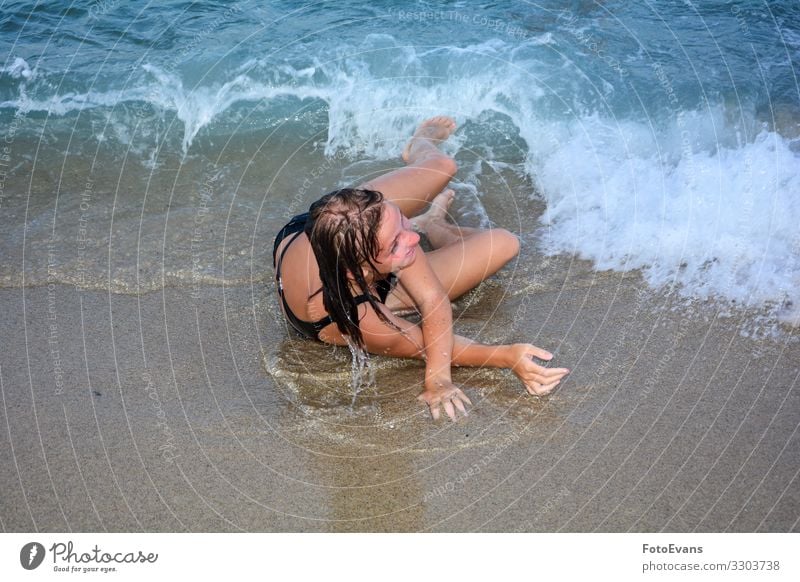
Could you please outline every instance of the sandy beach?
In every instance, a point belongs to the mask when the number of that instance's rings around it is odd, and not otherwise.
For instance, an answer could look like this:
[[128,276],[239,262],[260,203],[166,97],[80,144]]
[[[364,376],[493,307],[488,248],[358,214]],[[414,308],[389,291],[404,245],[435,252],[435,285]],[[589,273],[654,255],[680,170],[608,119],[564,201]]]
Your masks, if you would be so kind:
[[376,383],[354,398],[350,388],[349,353],[287,335],[269,284],[203,288],[197,299],[181,288],[134,296],[76,289],[65,285],[0,290],[4,350],[0,358],[3,405],[2,456],[2,526],[5,531],[736,531],[799,531],[800,404],[797,386],[800,347],[790,329],[778,338],[746,338],[740,333],[747,320],[739,313],[720,318],[714,307],[648,291],[636,274],[592,273],[582,262],[540,258],[524,263],[569,273],[560,283],[525,289],[513,288],[514,271],[503,272],[454,305],[458,330],[491,341],[527,338],[554,351],[556,363],[573,369],[571,376],[550,398],[532,399],[509,373],[462,369],[453,374],[475,404],[466,420],[432,422],[415,398],[420,390],[421,368],[417,362],[375,358]]

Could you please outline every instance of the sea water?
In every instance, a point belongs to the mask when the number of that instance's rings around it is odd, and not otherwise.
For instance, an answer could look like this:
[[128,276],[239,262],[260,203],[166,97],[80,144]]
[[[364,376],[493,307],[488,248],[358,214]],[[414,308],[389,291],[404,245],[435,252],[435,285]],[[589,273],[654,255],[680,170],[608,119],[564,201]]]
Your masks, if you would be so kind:
[[461,128],[445,147],[461,162],[460,188],[479,193],[481,203],[472,208],[485,224],[496,218],[484,212],[496,194],[486,188],[485,175],[501,172],[518,177],[510,195],[544,202],[542,216],[521,216],[540,252],[589,258],[596,270],[639,270],[652,288],[753,308],[792,323],[800,316],[800,5],[795,1],[722,0],[421,2],[178,1],[138,2],[102,1],[4,3],[0,22],[0,122],[2,286],[57,283],[135,293],[177,284],[195,292],[201,285],[270,280],[270,235],[293,213],[303,211],[315,197],[358,176],[363,168],[395,167],[404,142],[421,119],[436,114],[453,115]]

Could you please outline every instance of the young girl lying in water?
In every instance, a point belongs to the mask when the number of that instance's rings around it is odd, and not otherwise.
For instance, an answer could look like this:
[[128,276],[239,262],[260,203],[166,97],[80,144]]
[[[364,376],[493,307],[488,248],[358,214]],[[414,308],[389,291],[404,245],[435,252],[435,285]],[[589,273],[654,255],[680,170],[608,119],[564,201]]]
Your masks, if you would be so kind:
[[[456,163],[437,148],[456,129],[453,119],[441,116],[423,121],[402,153],[407,166],[380,176],[355,189],[337,190],[313,203],[308,213],[294,217],[277,235],[273,253],[278,289],[284,313],[291,326],[304,336],[332,344],[347,345],[348,339],[362,350],[382,355],[425,359],[426,364],[424,390],[418,398],[428,404],[434,420],[440,417],[440,404],[451,419],[456,419],[456,409],[465,415],[469,398],[451,382],[451,365],[510,368],[531,394],[547,395],[570,370],[563,368],[546,368],[535,363],[531,357],[549,361],[553,355],[530,344],[487,346],[453,334],[451,301],[469,291],[516,256],[520,247],[516,237],[504,229],[485,230],[455,226],[446,221],[446,213],[454,195],[452,190],[443,190],[456,172]],[[413,309],[421,315],[421,324],[413,324],[395,313]],[[419,231],[425,234],[435,250],[425,253],[419,246]]]

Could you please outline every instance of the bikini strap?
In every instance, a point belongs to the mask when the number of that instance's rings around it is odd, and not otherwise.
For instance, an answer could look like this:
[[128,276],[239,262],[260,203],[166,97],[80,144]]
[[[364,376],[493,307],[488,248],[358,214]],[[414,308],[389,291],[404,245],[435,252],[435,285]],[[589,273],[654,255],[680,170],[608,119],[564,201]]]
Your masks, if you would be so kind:
[[294,241],[303,232],[298,230],[294,235],[284,246],[278,258],[276,269],[276,278],[278,282],[278,290],[282,297],[283,291],[281,279],[281,269],[282,263],[284,256],[288,249]]
[[[277,283],[278,292],[288,315],[291,311],[288,306],[284,297],[281,276],[281,269],[284,256],[289,247],[294,241],[304,231],[297,231],[294,235],[285,245],[278,258],[275,271]],[[292,317],[302,324],[310,325],[318,339],[319,333],[326,327],[334,322],[330,315],[328,315],[321,319],[315,322],[305,322],[298,319],[292,313]],[[354,297],[356,306],[369,301],[369,294],[365,293]],[[377,297],[372,297],[385,303],[385,297]],[[379,295],[383,294],[383,290],[379,286]],[[378,283],[387,284],[386,279]],[[313,294],[315,295],[323,290],[321,289]],[[351,314],[351,318],[355,318],[355,314]],[[387,294],[390,287],[387,285]]]

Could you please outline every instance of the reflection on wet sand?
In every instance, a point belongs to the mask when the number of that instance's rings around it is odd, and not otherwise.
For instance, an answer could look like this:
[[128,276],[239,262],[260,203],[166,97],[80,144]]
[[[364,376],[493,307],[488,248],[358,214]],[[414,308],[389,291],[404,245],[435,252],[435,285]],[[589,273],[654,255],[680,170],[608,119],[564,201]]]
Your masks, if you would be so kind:
[[[474,450],[474,457],[485,460],[484,467],[492,462],[534,424],[544,430],[557,419],[547,401],[530,398],[514,388],[515,378],[496,371],[456,369],[453,378],[466,389],[475,404],[468,418],[455,423],[444,421],[434,423],[416,397],[421,390],[422,364],[415,361],[375,357],[370,360],[376,381],[355,395],[351,386],[350,351],[300,339],[291,334],[263,363],[286,404],[281,424],[287,429],[283,436],[303,451],[316,485],[328,497],[329,517],[326,521],[329,531],[422,531],[431,524],[430,511],[437,513],[438,493],[450,493],[440,485],[435,467],[442,461],[457,459],[467,449]],[[477,475],[478,470],[473,468],[468,476]]]

